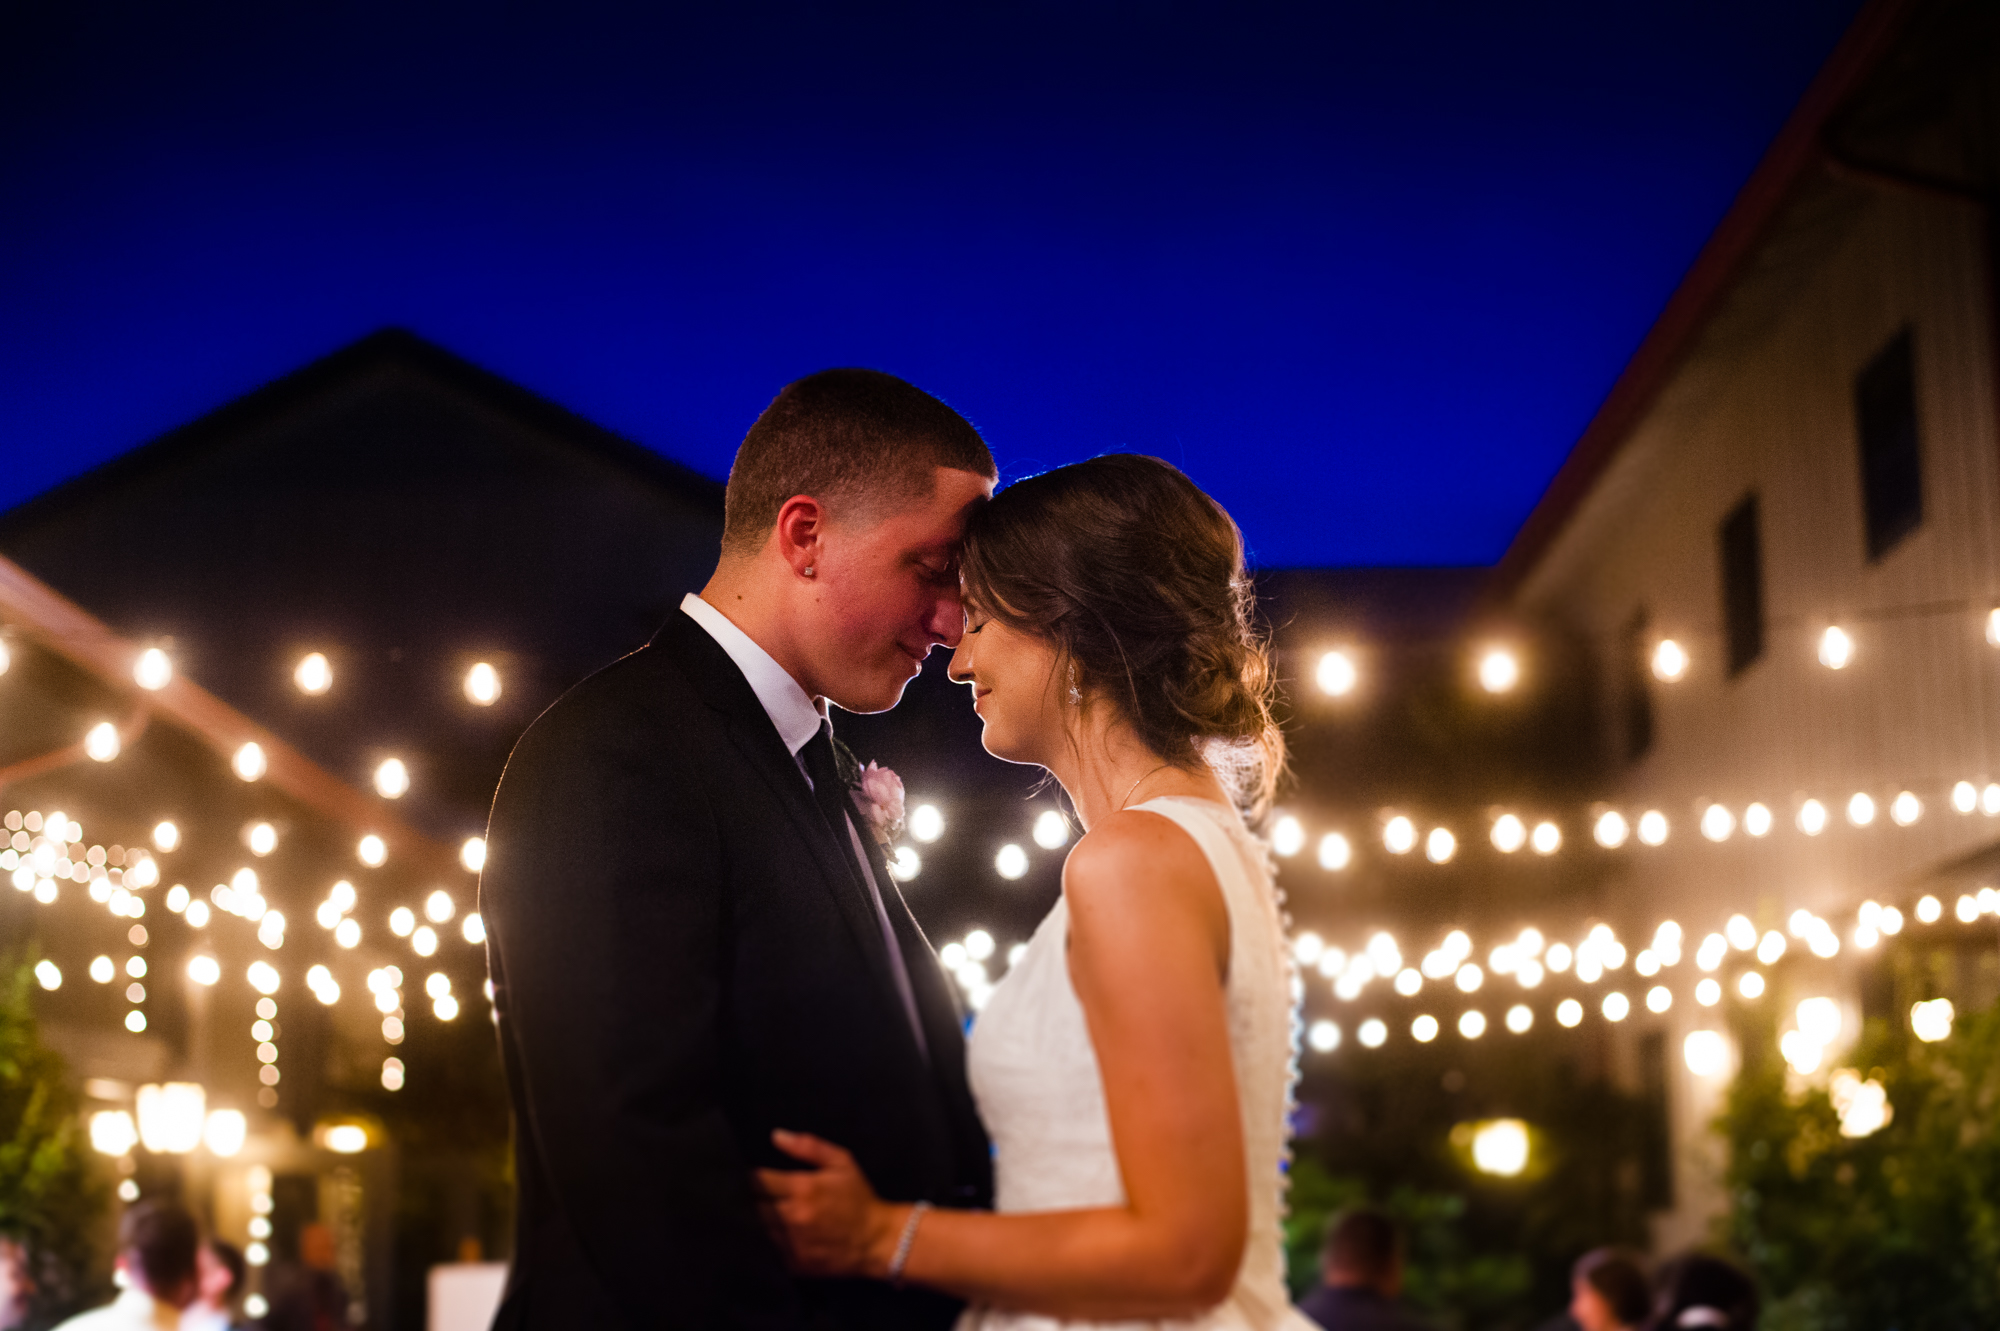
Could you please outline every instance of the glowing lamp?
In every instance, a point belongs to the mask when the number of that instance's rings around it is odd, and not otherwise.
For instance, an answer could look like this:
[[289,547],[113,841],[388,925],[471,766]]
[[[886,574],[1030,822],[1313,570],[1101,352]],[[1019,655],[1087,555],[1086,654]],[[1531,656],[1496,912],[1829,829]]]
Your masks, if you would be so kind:
[[158,1154],[188,1154],[200,1145],[206,1122],[206,1098],[204,1088],[194,1083],[175,1082],[141,1086],[136,1094],[138,1137],[148,1151]]
[[501,697],[501,682],[498,673],[490,663],[478,662],[469,669],[464,679],[463,690],[468,700],[479,706],[490,706]]
[[1472,1137],[1472,1154],[1475,1166],[1483,1173],[1498,1177],[1516,1177],[1524,1171],[1529,1161],[1530,1139],[1527,1125],[1519,1119],[1498,1119],[1480,1123],[1474,1129]]
[[1344,697],[1351,693],[1358,683],[1358,670],[1351,656],[1340,650],[1331,650],[1324,653],[1320,658],[1315,671],[1315,681],[1324,694],[1335,697]]
[[157,647],[151,647],[142,652],[135,663],[133,671],[134,680],[141,688],[150,691],[157,691],[164,688],[172,679],[174,671],[171,660],[164,651]]
[[107,763],[115,759],[121,751],[121,740],[116,728],[109,720],[93,726],[86,734],[83,745],[86,756],[99,763]]

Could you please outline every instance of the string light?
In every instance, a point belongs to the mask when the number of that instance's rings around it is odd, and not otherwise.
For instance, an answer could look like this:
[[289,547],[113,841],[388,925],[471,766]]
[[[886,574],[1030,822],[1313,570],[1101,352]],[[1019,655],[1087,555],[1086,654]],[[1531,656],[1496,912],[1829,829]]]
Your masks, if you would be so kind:
[[478,662],[469,669],[465,677],[463,687],[466,698],[478,706],[490,706],[501,697],[501,684],[499,674],[489,662]]
[[1660,641],[1655,647],[1651,660],[1652,673],[1662,682],[1672,683],[1681,679],[1685,674],[1690,662],[1687,652],[1674,639],[1668,638]]
[[1638,821],[1637,832],[1638,839],[1644,844],[1650,846],[1659,846],[1667,840],[1669,832],[1668,822],[1664,814],[1657,810],[1648,810],[1642,814]]
[[1818,800],[1809,798],[1802,803],[1799,809],[1796,820],[1799,830],[1808,836],[1818,836],[1827,825],[1828,817],[1825,808]]
[[1324,652],[1319,660],[1315,673],[1316,684],[1325,694],[1335,697],[1344,697],[1352,693],[1358,682],[1358,672],[1354,662],[1347,652],[1337,649]]
[[1509,1008],[1505,1017],[1506,1028],[1513,1034],[1523,1034],[1532,1028],[1534,1017],[1533,1010],[1524,1004],[1516,1004]]
[[1490,839],[1495,848],[1503,853],[1512,854],[1526,844],[1528,833],[1521,819],[1512,813],[1505,813],[1495,820],[1491,828]]
[[1761,838],[1769,833],[1773,824],[1773,818],[1770,810],[1762,803],[1753,802],[1746,807],[1743,817],[1743,828],[1748,835],[1754,838]]
[[996,872],[1003,878],[1011,881],[1020,879],[1026,875],[1030,866],[1029,859],[1024,849],[1017,844],[1009,843],[1002,846],[996,854],[994,862]]
[[93,760],[102,763],[108,763],[118,757],[122,746],[117,729],[109,720],[93,726],[86,734],[83,747],[86,755]]
[[1436,1018],[1428,1014],[1422,1014],[1415,1018],[1411,1026],[1412,1037],[1420,1043],[1428,1043],[1436,1039],[1440,1028]]
[[1821,664],[1829,669],[1840,670],[1849,664],[1853,658],[1855,650],[1853,639],[1842,629],[1837,626],[1830,626],[1821,635],[1818,647],[1818,658]]
[[1846,811],[1849,822],[1858,827],[1868,826],[1873,823],[1876,815],[1875,801],[1867,793],[1857,792],[1849,800]]
[[1415,848],[1418,836],[1414,822],[1406,816],[1400,814],[1391,817],[1384,825],[1383,834],[1384,847],[1392,854],[1405,854]]
[[151,647],[142,652],[136,660],[133,670],[134,681],[144,690],[157,691],[164,688],[171,682],[174,672],[172,662],[165,652],[157,647]]
[[378,794],[387,799],[398,799],[409,790],[410,779],[407,767],[399,758],[390,757],[379,764],[373,775],[373,783]]
[[1347,837],[1339,832],[1329,832],[1321,838],[1318,849],[1318,862],[1322,868],[1331,871],[1344,870],[1352,861],[1352,847]]
[[[1036,818],[1033,824],[1031,835],[1036,844],[1045,850],[1054,851],[1066,846],[1070,837],[1070,827],[1067,819],[1058,810],[1044,810]],[[1298,835],[1302,845],[1304,836],[1303,828],[1293,818],[1292,825],[1299,828]]]
[[378,835],[372,833],[363,836],[357,846],[357,855],[361,862],[370,867],[379,867],[385,862],[387,849],[384,840]]
[[1559,1024],[1566,1028],[1574,1028],[1581,1023],[1584,1013],[1582,1004],[1572,997],[1559,1003],[1556,1010],[1556,1018]]
[[1518,660],[1512,652],[1504,648],[1490,648],[1481,656],[1478,666],[1478,678],[1482,688],[1493,694],[1501,694],[1512,690],[1519,681],[1520,669]]
[[293,675],[296,686],[304,693],[310,696],[316,696],[326,693],[331,687],[333,676],[328,660],[322,653],[315,651],[305,656],[298,662]]
[[1729,809],[1720,804],[1709,804],[1702,814],[1699,823],[1700,831],[1708,840],[1719,843],[1728,839],[1735,829],[1735,818]]
[[1624,816],[1613,809],[1600,814],[1594,825],[1593,835],[1598,844],[1608,849],[1617,849],[1626,842],[1630,829]]
[[244,743],[235,753],[232,759],[232,768],[238,777],[247,782],[253,782],[261,778],[267,771],[267,758],[261,746],[253,741]]
[[1457,843],[1454,834],[1444,827],[1438,827],[1431,830],[1426,839],[1426,856],[1429,861],[1436,864],[1444,864],[1452,859],[1456,851]]
[[175,823],[163,820],[153,828],[152,837],[155,847],[163,853],[175,851],[180,842],[180,833]]
[[1555,853],[1562,845],[1562,836],[1560,828],[1554,822],[1545,820],[1537,823],[1530,837],[1531,848],[1538,854],[1547,855]]
[[1297,854],[1306,844],[1306,833],[1302,824],[1295,816],[1287,814],[1278,818],[1272,828],[1270,843],[1273,853],[1288,858]]
[[910,814],[908,824],[909,832],[916,840],[926,843],[934,842],[942,836],[946,825],[942,812],[935,805],[927,803],[917,806]]

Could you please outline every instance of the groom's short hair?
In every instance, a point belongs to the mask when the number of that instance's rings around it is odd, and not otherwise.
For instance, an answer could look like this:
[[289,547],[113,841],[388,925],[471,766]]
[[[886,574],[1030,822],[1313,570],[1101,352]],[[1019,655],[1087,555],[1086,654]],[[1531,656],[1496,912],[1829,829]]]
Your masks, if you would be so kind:
[[795,495],[809,494],[845,519],[873,516],[930,495],[938,466],[995,478],[998,472],[987,446],[973,426],[944,402],[893,375],[869,369],[844,368],[822,371],[788,385],[758,417],[737,452],[726,482],[724,550],[746,554],[761,544],[785,502]]

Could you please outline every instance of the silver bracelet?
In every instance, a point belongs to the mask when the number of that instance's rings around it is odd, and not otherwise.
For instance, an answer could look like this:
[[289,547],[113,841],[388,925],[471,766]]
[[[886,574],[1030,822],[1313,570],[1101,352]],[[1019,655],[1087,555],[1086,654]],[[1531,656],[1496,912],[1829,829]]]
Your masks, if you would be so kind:
[[888,1265],[886,1278],[893,1285],[900,1286],[903,1282],[903,1273],[912,1248],[919,1224],[925,1212],[930,1209],[930,1203],[921,1200],[914,1203],[893,1255]]

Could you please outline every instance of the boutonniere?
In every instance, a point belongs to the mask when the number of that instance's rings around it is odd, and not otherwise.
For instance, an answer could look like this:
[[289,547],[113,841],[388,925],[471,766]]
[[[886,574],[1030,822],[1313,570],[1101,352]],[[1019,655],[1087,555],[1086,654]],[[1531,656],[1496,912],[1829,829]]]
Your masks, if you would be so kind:
[[903,830],[905,819],[905,794],[903,782],[895,772],[871,762],[866,768],[859,771],[852,789],[855,804],[866,820],[875,839],[887,851]]

